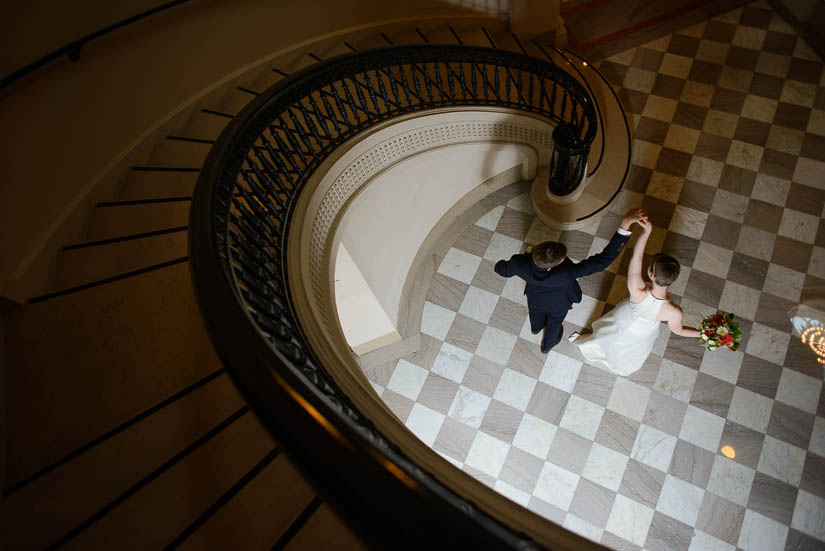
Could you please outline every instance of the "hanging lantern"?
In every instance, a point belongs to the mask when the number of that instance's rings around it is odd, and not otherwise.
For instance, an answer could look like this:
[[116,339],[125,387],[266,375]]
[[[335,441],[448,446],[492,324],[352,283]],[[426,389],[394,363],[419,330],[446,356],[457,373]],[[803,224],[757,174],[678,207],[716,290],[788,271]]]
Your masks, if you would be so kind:
[[550,162],[550,169],[549,190],[552,195],[562,197],[573,193],[584,180],[587,156],[589,148],[581,142],[579,128],[569,123],[560,122],[555,128],[552,135],[553,141],[553,149]]

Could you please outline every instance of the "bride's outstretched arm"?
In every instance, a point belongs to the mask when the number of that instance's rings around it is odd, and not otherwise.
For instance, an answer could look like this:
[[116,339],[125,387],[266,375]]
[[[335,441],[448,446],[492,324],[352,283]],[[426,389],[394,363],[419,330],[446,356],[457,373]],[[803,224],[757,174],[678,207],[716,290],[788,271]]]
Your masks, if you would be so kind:
[[647,219],[643,219],[638,222],[643,231],[636,242],[632,256],[628,267],[627,282],[628,289],[632,296],[634,292],[645,289],[645,284],[642,275],[642,262],[643,256],[647,242],[652,231],[652,223]]
[[692,337],[697,338],[701,335],[698,329],[682,326],[683,314],[681,309],[673,305],[674,311],[667,321],[670,329],[674,334],[686,337]]

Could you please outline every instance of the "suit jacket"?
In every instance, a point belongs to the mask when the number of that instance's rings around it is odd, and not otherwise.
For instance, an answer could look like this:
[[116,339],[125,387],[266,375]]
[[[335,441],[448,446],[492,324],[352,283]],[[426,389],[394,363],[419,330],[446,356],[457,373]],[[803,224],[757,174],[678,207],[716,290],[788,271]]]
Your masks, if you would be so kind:
[[530,309],[546,311],[560,318],[564,317],[573,304],[582,301],[582,292],[576,278],[603,271],[618,257],[630,237],[616,232],[602,251],[578,263],[566,258],[562,263],[548,271],[535,265],[530,253],[513,255],[509,260],[500,260],[494,265],[495,272],[504,277],[518,276],[526,282],[525,293]]

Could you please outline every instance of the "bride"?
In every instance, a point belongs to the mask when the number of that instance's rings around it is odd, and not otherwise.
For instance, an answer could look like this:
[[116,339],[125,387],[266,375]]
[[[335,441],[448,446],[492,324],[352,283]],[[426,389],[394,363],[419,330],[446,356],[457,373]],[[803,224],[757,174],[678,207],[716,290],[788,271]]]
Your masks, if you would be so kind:
[[666,288],[679,276],[680,267],[676,258],[660,253],[654,255],[646,273],[651,281],[647,285],[642,277],[642,260],[646,244],[653,227],[648,218],[638,222],[643,231],[637,242],[628,268],[627,285],[630,296],[619,304],[607,314],[592,324],[593,333],[588,335],[571,334],[570,339],[578,346],[587,363],[607,369],[619,375],[626,376],[641,368],[652,349],[659,333],[660,322],[667,322],[670,329],[676,335],[699,338],[699,330],[682,325],[683,314],[681,309],[669,301]]

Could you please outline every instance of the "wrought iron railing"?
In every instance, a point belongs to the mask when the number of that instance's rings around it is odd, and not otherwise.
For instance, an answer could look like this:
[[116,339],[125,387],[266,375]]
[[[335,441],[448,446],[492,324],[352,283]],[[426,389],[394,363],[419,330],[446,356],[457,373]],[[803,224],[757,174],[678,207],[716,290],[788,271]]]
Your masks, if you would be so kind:
[[[588,65],[588,69],[594,73],[598,79],[602,81],[605,89],[609,91],[616,105],[620,107],[620,112],[622,124],[624,131],[625,165],[621,178],[617,179],[617,184],[616,188],[608,200],[600,207],[586,215],[576,219],[579,221],[593,217],[613,203],[622,191],[630,170],[632,155],[631,145],[632,139],[629,123],[625,111],[621,109],[622,103],[616,91],[616,90],[601,71],[592,65]],[[603,117],[600,113],[599,117],[602,134],[602,148],[597,167],[590,174],[596,171],[601,164],[604,152],[606,138],[604,128]],[[585,61],[583,57],[569,49],[566,49],[567,55],[577,59],[581,62]],[[571,60],[571,66],[576,66]],[[588,85],[588,89],[592,92],[592,90]]]
[[219,355],[261,419],[329,496],[353,514],[350,520],[367,519],[366,531],[397,548],[441,547],[452,542],[463,547],[531,549],[537,545],[448,489],[392,445],[338,388],[308,344],[290,298],[290,273],[286,255],[293,210],[305,184],[327,157],[347,140],[378,123],[410,113],[455,106],[493,106],[513,109],[574,127],[583,144],[591,144],[598,129],[593,102],[579,83],[552,63],[510,52],[473,47],[428,45],[395,47],[341,56],[323,61],[285,79],[257,97],[226,128],[207,158],[196,189],[191,209],[190,252],[192,274],[203,315]]

